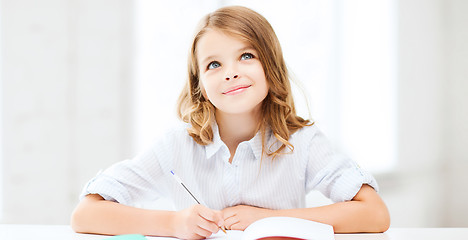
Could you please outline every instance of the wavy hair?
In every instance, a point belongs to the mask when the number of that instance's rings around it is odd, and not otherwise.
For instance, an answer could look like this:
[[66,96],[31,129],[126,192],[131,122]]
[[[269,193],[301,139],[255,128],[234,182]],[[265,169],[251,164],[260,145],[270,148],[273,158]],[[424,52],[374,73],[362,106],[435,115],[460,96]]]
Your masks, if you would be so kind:
[[[210,29],[216,29],[232,35],[249,43],[258,53],[258,57],[263,67],[269,90],[267,96],[263,101],[261,109],[263,118],[259,124],[259,129],[262,135],[263,152],[274,158],[283,151],[287,146],[292,152],[294,148],[289,141],[289,136],[300,128],[314,123],[297,116],[296,113],[288,73],[279,41],[273,29],[267,20],[260,14],[248,8],[239,6],[231,6],[218,9],[202,18],[194,36],[188,60],[188,79],[178,99],[178,116],[183,121],[192,124],[187,133],[199,144],[204,145],[212,144],[213,136],[212,124],[215,120],[214,114],[215,108],[212,103],[204,98],[200,85],[199,76],[199,68],[197,58],[197,44],[200,38]],[[266,127],[270,127],[272,133],[281,144],[277,149],[271,151],[271,145],[265,152],[265,137]]]

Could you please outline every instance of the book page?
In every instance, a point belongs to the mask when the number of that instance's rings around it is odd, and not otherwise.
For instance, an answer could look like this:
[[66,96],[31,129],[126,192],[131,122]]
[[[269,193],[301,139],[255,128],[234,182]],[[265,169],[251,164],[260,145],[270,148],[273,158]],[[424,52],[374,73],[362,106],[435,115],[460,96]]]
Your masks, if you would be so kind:
[[258,220],[245,229],[242,240],[271,239],[266,237],[289,237],[284,239],[296,239],[319,240],[334,240],[334,234],[333,227],[329,225],[307,220],[297,218],[285,217],[271,217]]
[[243,231],[233,230],[227,230],[227,234],[221,231],[216,232],[218,233],[213,234],[208,238],[206,239],[212,240],[216,239],[217,240],[229,239],[230,240],[242,240],[243,234],[244,233]]

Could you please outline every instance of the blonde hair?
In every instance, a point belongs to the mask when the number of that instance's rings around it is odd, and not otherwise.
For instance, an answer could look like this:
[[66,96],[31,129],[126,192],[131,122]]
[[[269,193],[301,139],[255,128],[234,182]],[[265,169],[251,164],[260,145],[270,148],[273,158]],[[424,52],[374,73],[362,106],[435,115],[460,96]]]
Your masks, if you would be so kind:
[[[215,119],[214,116],[215,108],[212,103],[204,98],[199,80],[199,68],[197,58],[197,44],[200,38],[210,29],[220,30],[246,41],[256,50],[264,71],[269,89],[266,97],[262,103],[261,109],[263,118],[260,123],[259,128],[262,134],[263,151],[274,158],[287,146],[291,152],[294,148],[289,142],[289,136],[300,128],[314,124],[296,115],[289,77],[279,41],[273,29],[269,23],[263,16],[248,8],[236,6],[222,8],[202,18],[200,22],[192,43],[188,64],[188,80],[180,95],[178,102],[178,117],[191,125],[187,132],[198,144],[205,145],[212,143],[213,137],[212,123]],[[281,144],[278,149],[265,151],[265,130],[268,125],[272,133]]]

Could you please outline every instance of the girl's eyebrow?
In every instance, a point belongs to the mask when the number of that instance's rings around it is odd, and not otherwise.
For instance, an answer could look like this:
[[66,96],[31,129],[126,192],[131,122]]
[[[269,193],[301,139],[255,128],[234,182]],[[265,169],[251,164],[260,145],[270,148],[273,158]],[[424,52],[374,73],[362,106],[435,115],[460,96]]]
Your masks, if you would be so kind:
[[[241,53],[239,52],[244,52],[249,50],[250,51],[255,51],[255,49],[251,46],[247,46],[243,47],[237,50],[236,52]],[[209,56],[204,58],[200,63],[208,62],[209,60],[218,58],[218,55],[209,55]]]
[[212,59],[216,59],[217,57],[217,55],[211,55],[205,58],[201,61],[200,62],[200,63],[204,63],[207,62]]
[[254,48],[250,46],[245,46],[247,47],[244,47],[238,50],[238,52],[244,52],[248,50],[253,51],[251,50],[255,51],[255,49]]

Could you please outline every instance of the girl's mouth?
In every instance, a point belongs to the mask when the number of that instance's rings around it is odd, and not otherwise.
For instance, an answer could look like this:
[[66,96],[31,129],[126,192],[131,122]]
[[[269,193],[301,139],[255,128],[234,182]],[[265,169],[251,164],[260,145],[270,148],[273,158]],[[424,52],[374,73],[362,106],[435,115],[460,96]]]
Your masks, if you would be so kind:
[[245,91],[247,89],[252,85],[243,85],[241,86],[236,86],[227,90],[228,91],[226,91],[221,94],[228,95],[235,95]]

